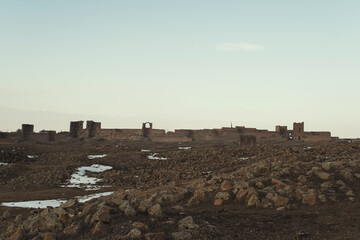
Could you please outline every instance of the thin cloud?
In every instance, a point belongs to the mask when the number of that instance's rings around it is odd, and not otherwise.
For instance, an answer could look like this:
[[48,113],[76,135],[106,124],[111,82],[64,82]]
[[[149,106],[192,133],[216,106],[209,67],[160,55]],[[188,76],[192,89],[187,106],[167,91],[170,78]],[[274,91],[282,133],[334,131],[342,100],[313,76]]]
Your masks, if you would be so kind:
[[222,43],[217,45],[217,50],[222,51],[259,51],[264,50],[264,47],[260,45],[255,44],[251,44],[243,42],[225,42],[227,43]]

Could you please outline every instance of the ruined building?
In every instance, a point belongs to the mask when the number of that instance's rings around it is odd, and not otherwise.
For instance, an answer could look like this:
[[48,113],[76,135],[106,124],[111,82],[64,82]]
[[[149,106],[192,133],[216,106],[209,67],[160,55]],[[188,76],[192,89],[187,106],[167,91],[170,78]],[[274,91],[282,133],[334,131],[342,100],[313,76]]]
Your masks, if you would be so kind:
[[[288,130],[287,126],[276,126],[275,131],[261,130],[254,128],[249,128],[242,126],[230,127],[225,127],[217,129],[203,129],[199,130],[185,129],[178,129],[167,132],[163,129],[153,129],[153,123],[147,122],[143,123],[141,129],[105,129],[101,128],[101,122],[96,122],[90,120],[86,122],[86,128],[84,129],[84,121],[74,121],[70,122],[70,132],[57,133],[53,131],[44,130],[39,133],[34,133],[34,125],[26,124],[22,124],[22,138],[27,139],[31,138],[40,141],[66,141],[67,138],[81,139],[94,138],[100,138],[112,140],[129,141],[148,141],[164,143],[206,142],[233,143],[237,143],[241,145],[252,145],[266,143],[278,143],[290,141],[308,141],[312,142],[321,141],[332,141],[331,132],[306,132],[304,126],[304,122],[298,123],[293,123],[293,130]],[[2,133],[1,136],[4,137],[9,135]]]

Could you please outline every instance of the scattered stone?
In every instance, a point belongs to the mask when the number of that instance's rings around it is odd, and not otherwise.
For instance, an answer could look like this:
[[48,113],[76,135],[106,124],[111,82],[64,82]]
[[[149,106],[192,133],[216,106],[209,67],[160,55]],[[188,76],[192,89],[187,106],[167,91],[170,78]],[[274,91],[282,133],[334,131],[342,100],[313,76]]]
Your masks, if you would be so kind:
[[331,167],[331,163],[329,162],[323,162],[321,165],[321,166],[324,170],[329,171]]
[[229,180],[224,180],[221,184],[221,191],[230,191],[232,189],[232,185]]
[[240,202],[244,202],[248,193],[247,190],[243,189],[242,189],[237,193],[236,198],[236,200]]
[[79,204],[77,200],[75,199],[71,199],[66,202],[60,205],[60,208],[66,209],[69,208],[74,208],[78,207]]
[[288,205],[289,200],[290,199],[279,195],[276,195],[274,199],[274,203],[276,207],[286,207],[287,203]]
[[308,204],[308,205],[312,206],[316,204],[316,194],[310,193],[306,194],[303,194],[302,199],[302,203],[304,204]]
[[230,199],[230,195],[229,192],[218,192],[215,197],[217,199],[229,200]]
[[146,240],[165,240],[165,234],[164,232],[160,232],[158,233],[146,233],[144,236]]
[[257,196],[255,195],[251,195],[251,196],[248,201],[248,203],[247,203],[249,207],[254,206],[259,203],[259,200]]
[[134,217],[136,214],[136,210],[130,205],[128,205],[124,212],[124,215],[128,217]]
[[93,232],[94,235],[97,236],[103,236],[107,234],[108,233],[107,231],[107,227],[103,222],[99,221],[95,226]]
[[316,175],[321,179],[324,180],[328,180],[328,179],[330,175],[328,173],[321,171],[317,172],[316,171]]
[[157,218],[161,218],[163,216],[161,208],[162,207],[158,204],[153,205],[155,206],[150,207],[147,211],[149,215],[149,216]]
[[178,228],[182,230],[185,229],[197,229],[200,227],[196,224],[194,224],[192,216],[188,216],[184,218],[180,220],[179,220],[178,224]]
[[224,202],[224,200],[222,199],[215,199],[214,204],[214,206],[222,206]]
[[145,223],[139,222],[134,222],[132,225],[132,227],[142,230],[147,230],[148,228],[148,227]]
[[2,217],[2,218],[7,219],[11,217],[11,213],[7,210],[3,212]]
[[12,235],[6,240],[20,240],[25,239],[25,231],[20,227],[18,227],[18,228],[13,235]]
[[137,239],[141,238],[142,233],[141,232],[141,231],[136,228],[135,228],[131,230],[130,231],[126,236],[125,238],[130,239]]
[[192,239],[192,235],[187,231],[182,231],[178,232],[173,232],[171,235],[174,240],[188,240]]
[[55,233],[46,232],[48,233],[44,233],[43,236],[43,240],[56,240],[56,238],[54,234]]

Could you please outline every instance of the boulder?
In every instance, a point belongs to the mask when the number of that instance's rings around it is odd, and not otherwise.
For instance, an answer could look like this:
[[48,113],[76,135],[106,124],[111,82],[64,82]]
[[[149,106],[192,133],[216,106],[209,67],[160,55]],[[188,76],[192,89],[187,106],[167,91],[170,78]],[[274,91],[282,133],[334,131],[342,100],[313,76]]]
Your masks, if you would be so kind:
[[215,197],[217,199],[229,200],[230,199],[230,195],[229,192],[218,192]]
[[107,227],[103,222],[99,221],[95,226],[92,233],[96,236],[102,236],[107,235],[108,231],[107,232]]
[[278,195],[276,195],[274,199],[274,203],[276,207],[286,207],[287,203],[288,205],[289,199],[289,198]]
[[215,199],[214,204],[214,206],[222,206],[224,202],[224,200],[222,199]]
[[158,204],[153,205],[155,206],[150,207],[147,211],[149,215],[149,216],[157,218],[161,218],[163,216],[161,208],[162,207]]
[[241,189],[236,195],[236,200],[240,202],[244,202],[248,193],[247,190],[243,189]]
[[302,197],[302,202],[303,204],[307,204],[311,206],[315,205],[316,203],[316,194],[312,193],[305,193],[307,194],[303,194]]
[[187,229],[191,230],[194,229],[198,229],[199,227],[198,225],[194,223],[192,216],[188,216],[178,221],[178,228],[182,230]]
[[223,191],[230,191],[232,189],[232,185],[229,180],[224,180],[221,184],[220,188],[222,192]]

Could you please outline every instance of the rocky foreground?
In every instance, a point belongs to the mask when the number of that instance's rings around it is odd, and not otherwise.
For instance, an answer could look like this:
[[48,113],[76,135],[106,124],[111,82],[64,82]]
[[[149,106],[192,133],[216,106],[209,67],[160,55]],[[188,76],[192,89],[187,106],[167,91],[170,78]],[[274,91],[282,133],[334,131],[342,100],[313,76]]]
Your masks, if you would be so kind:
[[[112,195],[82,203],[72,199],[55,208],[15,210],[11,208],[1,208],[2,216],[0,223],[3,230],[0,239],[178,239],[357,239],[360,234],[360,206],[359,202],[360,180],[360,145],[356,143],[335,143],[322,144],[272,145],[247,147],[233,146],[194,146],[185,150],[174,145],[164,146],[147,146],[162,159],[148,159],[149,154],[136,145],[115,145],[111,143],[84,143],[78,146],[22,146],[15,151],[13,146],[3,149],[2,162],[6,158],[9,164],[0,168],[0,177],[3,191],[14,191],[24,189],[22,182],[33,181],[37,188],[55,189],[68,178],[74,168],[85,162],[85,156],[90,153],[108,153],[108,158],[89,161],[112,165],[113,169],[100,174],[104,184],[111,184],[115,191]],[[30,169],[37,164],[37,169],[56,153],[65,159],[67,155],[69,159],[43,173],[38,171],[24,176],[16,172],[15,167]],[[40,157],[30,160],[23,157],[30,151]],[[46,181],[50,173],[55,175],[50,180]],[[9,157],[12,153],[16,157]]]

